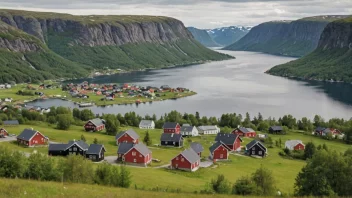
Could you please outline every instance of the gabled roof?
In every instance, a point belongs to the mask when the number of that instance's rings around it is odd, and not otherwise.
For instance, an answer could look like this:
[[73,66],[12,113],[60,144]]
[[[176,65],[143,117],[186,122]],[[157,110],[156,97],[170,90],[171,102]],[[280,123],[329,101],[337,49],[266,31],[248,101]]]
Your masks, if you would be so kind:
[[212,130],[218,130],[219,128],[215,125],[211,125],[209,126],[200,126],[197,128],[203,131]]
[[91,144],[88,149],[86,153],[87,154],[100,154],[101,150],[102,150],[106,151],[104,145],[98,144]]
[[172,122],[165,122],[163,126],[163,129],[173,129],[177,127],[178,123]]
[[194,163],[200,160],[200,158],[198,154],[193,150],[191,149],[186,149],[188,150],[184,150],[181,154],[183,157],[187,159],[190,163]]
[[191,148],[192,149],[197,153],[203,152],[204,150],[204,148],[201,144],[196,142],[192,142],[190,146]]
[[181,141],[182,137],[182,135],[181,134],[169,133],[163,133],[161,136],[160,140],[163,141],[168,141],[177,142]]
[[151,126],[154,121],[152,120],[141,120],[140,124],[138,125],[143,126]]
[[304,145],[302,141],[300,140],[289,140],[285,142],[285,147],[289,148],[289,149],[293,150],[293,148],[298,144],[300,144]]
[[266,147],[259,141],[258,140],[254,140],[252,141],[246,145],[246,150],[249,150],[250,149],[254,146],[258,144],[262,149],[263,147],[263,151],[264,149],[266,153],[267,150]]
[[[235,134],[228,134],[222,133],[218,133],[215,139],[215,141],[220,141],[227,145],[233,145],[235,142],[238,137],[239,139],[239,136]],[[242,142],[242,140],[240,137],[240,141]]]
[[315,131],[319,132],[322,131],[323,131],[327,128],[323,127],[320,127],[320,126],[316,128]]
[[67,144],[51,144],[53,143],[49,144],[48,150],[51,151],[62,151],[66,150],[67,146]]
[[89,145],[83,141],[81,140],[77,140],[79,141],[69,141],[66,148],[67,149],[74,145],[75,144],[81,148],[83,150],[88,150]]
[[3,121],[3,124],[6,125],[19,125],[19,121],[17,120],[6,120],[8,121]]
[[186,123],[181,126],[192,126],[190,124]]
[[268,129],[271,129],[275,131],[282,131],[283,129],[283,127],[281,126],[272,126]]
[[192,132],[192,131],[194,127],[195,126],[182,126],[180,130],[182,131],[180,132]]
[[331,132],[330,128],[326,128],[322,131],[325,135],[326,134]]
[[132,143],[120,143],[117,151],[118,154],[124,154],[134,147],[134,144]]
[[30,129],[24,129],[21,134],[16,137],[22,140],[29,141],[37,132],[37,131]]
[[210,153],[212,154],[218,147],[223,146],[228,150],[232,150],[225,145],[227,144],[222,143],[224,142],[219,141],[215,143],[211,146],[209,148]]
[[139,143],[141,144],[135,144],[133,148],[134,148],[138,151],[144,156],[148,155],[150,152],[151,154],[151,152],[147,146],[143,144]]
[[251,128],[247,128],[241,127],[239,128],[238,129],[238,130],[244,133],[256,132]]
[[96,126],[104,125],[104,120],[99,118],[94,118],[96,119],[88,120]]
[[135,140],[139,139],[139,135],[132,129],[128,129],[127,131],[124,131],[116,135],[116,140],[117,140],[125,134],[127,134]]

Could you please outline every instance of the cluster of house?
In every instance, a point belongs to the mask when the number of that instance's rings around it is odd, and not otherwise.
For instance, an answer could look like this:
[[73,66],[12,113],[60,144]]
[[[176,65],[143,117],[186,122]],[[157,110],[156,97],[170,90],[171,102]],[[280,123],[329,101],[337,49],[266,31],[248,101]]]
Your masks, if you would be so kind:
[[80,84],[67,84],[66,87],[72,97],[83,98],[89,98],[88,93],[94,93],[97,95],[105,96],[100,100],[114,100],[115,97],[120,97],[120,98],[124,97],[124,93],[127,93],[129,97],[149,97],[151,98],[156,97],[160,97],[160,93],[167,91],[176,92],[185,92],[189,89],[179,87],[175,89],[171,88],[167,85],[164,85],[159,88],[158,87],[146,86],[146,87],[134,85],[124,84],[121,86],[114,84],[107,84],[103,85],[93,84],[89,84],[88,82],[84,82]]
[[317,127],[313,133],[314,135],[321,136],[328,136],[326,135],[330,134],[335,138],[336,136],[341,139],[345,136],[344,135],[340,130],[332,128],[318,127]]
[[11,89],[12,85],[10,84],[0,84],[0,89]]

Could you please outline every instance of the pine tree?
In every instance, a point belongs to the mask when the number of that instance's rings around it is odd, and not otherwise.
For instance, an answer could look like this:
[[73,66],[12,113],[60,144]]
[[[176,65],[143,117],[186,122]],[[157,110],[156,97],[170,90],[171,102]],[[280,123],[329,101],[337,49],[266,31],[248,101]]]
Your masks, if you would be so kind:
[[147,131],[143,140],[144,143],[148,146],[150,146],[152,144],[152,140],[151,140],[149,135],[149,131]]
[[86,142],[86,139],[84,135],[82,134],[80,139],[85,142]]
[[95,137],[93,143],[96,144],[98,144],[98,139],[96,138]]

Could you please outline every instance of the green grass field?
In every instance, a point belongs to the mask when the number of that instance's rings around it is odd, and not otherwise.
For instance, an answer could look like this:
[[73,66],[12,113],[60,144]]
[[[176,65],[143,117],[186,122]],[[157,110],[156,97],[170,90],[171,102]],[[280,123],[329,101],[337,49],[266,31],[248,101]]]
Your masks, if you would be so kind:
[[[286,194],[292,194],[294,185],[295,178],[298,173],[305,164],[306,161],[285,159],[278,155],[280,148],[268,148],[269,155],[265,159],[260,159],[244,156],[230,155],[228,162],[220,162],[215,166],[205,169],[201,169],[194,173],[169,170],[162,168],[156,168],[156,167],[167,164],[173,157],[184,149],[189,147],[190,140],[200,142],[206,150],[201,154],[208,157],[209,153],[208,149],[216,136],[201,137],[185,138],[185,148],[167,148],[152,146],[153,158],[161,159],[161,163],[153,163],[150,167],[146,168],[128,167],[133,177],[132,188],[136,185],[140,188],[150,189],[154,188],[175,189],[181,189],[182,192],[190,192],[199,191],[204,188],[205,184],[215,177],[219,174],[224,174],[231,183],[235,182],[239,177],[252,174],[258,168],[262,165],[272,171],[275,179],[278,190]],[[54,129],[54,127],[44,123],[38,123],[34,125],[21,125],[17,127],[7,128],[10,133],[18,134],[25,128],[31,127],[42,132],[44,134],[49,137],[51,141],[58,142],[66,142],[73,139],[79,140],[82,134],[84,135],[88,143],[92,143],[95,137],[100,143],[104,144],[107,150],[106,156],[115,156],[117,149],[113,136],[109,136],[102,133],[95,133],[85,132],[82,127],[74,126],[68,131],[62,131]],[[325,143],[331,150],[335,150],[343,152],[350,146],[336,140],[330,141],[309,135],[305,135],[300,131],[291,132],[286,135],[273,135],[271,136],[274,141],[281,138],[284,145],[285,140],[293,139],[297,139],[301,140],[305,143],[312,141],[317,145]],[[38,152],[47,153],[47,148],[25,148],[10,142],[0,143],[6,145],[15,150],[20,150],[26,152],[31,152],[36,149]],[[158,144],[162,130],[157,129],[149,131],[153,144]],[[146,131],[137,128],[132,128],[143,138]],[[243,146],[252,140],[248,138],[244,138]],[[119,130],[129,129],[124,127]]]

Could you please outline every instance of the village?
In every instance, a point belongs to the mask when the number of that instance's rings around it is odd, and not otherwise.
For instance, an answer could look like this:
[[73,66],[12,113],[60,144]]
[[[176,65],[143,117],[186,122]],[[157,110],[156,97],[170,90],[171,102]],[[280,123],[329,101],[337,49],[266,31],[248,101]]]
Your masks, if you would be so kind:
[[[269,133],[259,133],[250,128],[239,127],[235,129],[230,133],[222,133],[220,128],[216,126],[192,126],[188,124],[181,124],[173,122],[165,122],[161,130],[158,143],[148,146],[144,144],[141,134],[136,132],[132,127],[117,134],[114,139],[115,146],[108,145],[109,149],[115,148],[115,156],[106,156],[106,145],[94,142],[89,145],[83,140],[68,139],[67,142],[61,143],[53,141],[46,131],[40,131],[33,128],[26,128],[17,136],[10,131],[20,124],[16,119],[2,122],[4,126],[0,130],[1,142],[13,141],[19,146],[24,148],[28,147],[46,152],[50,156],[56,156],[81,155],[96,163],[105,161],[112,164],[133,166],[140,167],[149,167],[152,163],[154,167],[193,172],[203,168],[208,168],[213,166],[219,162],[225,162],[229,160],[231,156],[236,156],[251,157],[258,160],[262,158],[271,157],[269,150],[265,144],[265,140],[269,134],[274,135],[285,134],[282,126],[272,126],[268,129]],[[98,118],[87,121],[81,130],[90,134],[102,133],[105,129],[105,120]],[[312,136],[325,136],[329,134],[338,138],[343,138],[343,133],[336,129],[319,127],[312,132]],[[288,139],[284,144],[284,148],[293,151],[303,151],[305,148],[305,144],[302,140],[296,139]],[[141,120],[139,127],[140,130],[155,131],[155,124],[153,120]],[[164,156],[158,148],[174,148],[174,154]],[[204,142],[203,138],[207,138],[209,147],[205,147],[205,145],[200,142]],[[163,155],[163,162],[161,165],[158,158]],[[154,155],[152,151],[158,151]],[[206,150],[208,155],[204,155]]]

